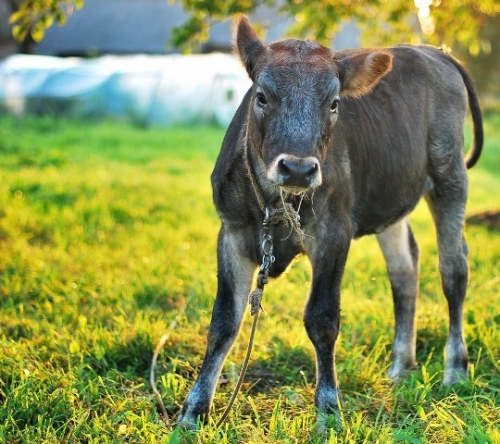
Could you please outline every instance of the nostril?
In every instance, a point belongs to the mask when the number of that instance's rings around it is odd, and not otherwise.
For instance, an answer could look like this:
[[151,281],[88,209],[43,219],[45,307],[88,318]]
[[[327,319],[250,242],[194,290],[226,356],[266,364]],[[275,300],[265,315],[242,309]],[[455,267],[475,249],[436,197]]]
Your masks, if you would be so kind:
[[314,161],[310,167],[309,171],[307,171],[306,175],[310,177],[316,174],[318,170],[318,164],[315,162]]
[[284,158],[282,158],[278,163],[278,167],[281,173],[287,175],[291,174],[292,172],[293,166],[290,161]]

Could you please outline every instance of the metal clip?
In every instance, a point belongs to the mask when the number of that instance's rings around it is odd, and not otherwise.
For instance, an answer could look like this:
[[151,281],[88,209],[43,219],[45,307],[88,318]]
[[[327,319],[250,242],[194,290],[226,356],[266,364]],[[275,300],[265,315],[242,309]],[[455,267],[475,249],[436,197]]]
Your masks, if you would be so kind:
[[268,207],[266,207],[265,210],[265,215],[263,223],[264,229],[266,232],[268,229],[270,216],[270,212]]
[[264,255],[272,255],[273,253],[273,240],[271,235],[269,234],[264,234],[263,239],[262,246],[261,244],[261,249]]
[[263,254],[262,263],[260,269],[263,271],[269,269],[271,265],[275,260],[273,253],[273,239],[270,233],[269,224],[269,217],[270,219],[269,209],[266,207],[265,215],[263,223],[264,233],[261,248]]

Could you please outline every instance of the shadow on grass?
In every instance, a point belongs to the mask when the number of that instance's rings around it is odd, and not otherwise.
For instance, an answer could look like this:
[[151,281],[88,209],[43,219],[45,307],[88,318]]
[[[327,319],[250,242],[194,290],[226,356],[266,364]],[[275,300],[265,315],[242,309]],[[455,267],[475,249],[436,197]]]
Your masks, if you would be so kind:
[[[249,367],[245,377],[245,385],[249,387],[246,392],[250,395],[254,395],[266,393],[277,387],[302,385],[305,383],[314,382],[315,372],[315,363],[309,351],[302,347],[291,347],[278,337],[275,336],[269,340],[269,351],[267,356],[263,358],[251,358]],[[235,379],[235,375],[229,372],[230,369],[226,368],[222,375],[221,379],[222,385],[228,383],[230,379]],[[241,365],[237,362],[238,374]]]
[[85,362],[99,376],[106,375],[110,372],[118,372],[126,375],[131,378],[144,377],[148,374],[150,367],[152,352],[154,348],[150,335],[139,332],[130,338],[105,349],[104,353],[97,353],[86,357]]

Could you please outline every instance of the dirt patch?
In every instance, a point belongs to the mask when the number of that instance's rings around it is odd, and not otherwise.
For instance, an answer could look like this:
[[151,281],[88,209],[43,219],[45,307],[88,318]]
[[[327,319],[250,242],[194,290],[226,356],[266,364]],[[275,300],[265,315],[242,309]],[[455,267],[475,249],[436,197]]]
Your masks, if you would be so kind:
[[493,211],[488,211],[476,214],[467,218],[467,223],[473,225],[478,225],[485,226],[489,229],[496,230],[500,230],[500,210],[491,210]]

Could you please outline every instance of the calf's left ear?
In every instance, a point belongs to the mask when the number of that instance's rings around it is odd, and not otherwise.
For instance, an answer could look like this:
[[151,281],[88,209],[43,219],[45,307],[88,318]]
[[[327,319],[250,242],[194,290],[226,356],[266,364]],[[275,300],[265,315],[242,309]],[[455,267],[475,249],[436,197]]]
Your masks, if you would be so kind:
[[264,46],[258,37],[255,31],[252,27],[247,17],[243,15],[239,15],[234,22],[234,48],[235,52],[239,57],[246,69],[248,74],[253,82],[255,79],[258,62],[265,50]]
[[341,88],[341,97],[359,97],[368,92],[380,81],[380,79],[392,69],[392,63],[393,55],[389,51],[372,49],[361,49],[359,50],[352,50],[342,51],[335,54],[335,60],[338,67],[338,71]]

